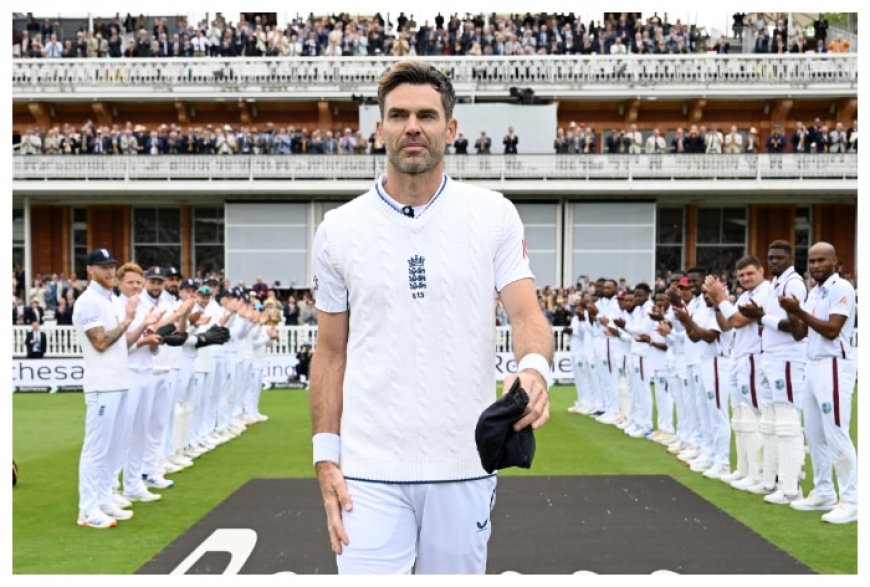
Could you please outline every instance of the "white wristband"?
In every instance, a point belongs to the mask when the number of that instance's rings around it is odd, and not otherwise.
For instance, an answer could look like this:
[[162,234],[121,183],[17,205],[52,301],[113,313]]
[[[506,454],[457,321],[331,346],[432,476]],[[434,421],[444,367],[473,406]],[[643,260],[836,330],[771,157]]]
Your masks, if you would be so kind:
[[313,449],[313,460],[314,464],[323,461],[330,461],[336,464],[340,464],[341,440],[339,435],[331,433],[317,433],[312,437]]
[[519,362],[517,368],[518,373],[526,369],[533,369],[541,374],[546,384],[548,390],[553,386],[553,377],[551,371],[550,365],[546,358],[540,354],[536,353],[531,353],[524,356]]
[[778,331],[780,319],[777,317],[770,315],[766,314],[761,318],[761,322],[763,326]]
[[725,319],[728,320],[738,312],[738,310],[730,301],[726,299],[719,303],[718,306]]

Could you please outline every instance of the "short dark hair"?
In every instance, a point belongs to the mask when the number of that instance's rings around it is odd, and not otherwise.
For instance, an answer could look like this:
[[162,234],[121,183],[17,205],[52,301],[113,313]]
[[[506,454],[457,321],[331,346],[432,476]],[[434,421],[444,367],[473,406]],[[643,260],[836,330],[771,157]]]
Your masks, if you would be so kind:
[[686,276],[687,276],[692,273],[697,273],[701,275],[706,275],[707,273],[706,268],[703,267],[698,265],[697,265],[690,267],[686,272]]
[[646,292],[647,294],[651,293],[651,289],[649,285],[648,284],[644,282],[639,282],[641,283],[636,284],[634,288],[634,290],[638,290],[639,289]]
[[378,83],[378,102],[381,116],[383,119],[386,96],[398,86],[405,83],[415,85],[431,85],[439,92],[447,121],[452,117],[456,99],[454,89],[449,79],[440,71],[434,67],[421,61],[405,60],[395,64],[382,75]]
[[785,240],[780,239],[774,241],[769,244],[768,250],[774,249],[783,250],[790,256],[792,255],[792,248],[790,243]]
[[735,267],[738,271],[751,265],[761,269],[761,265],[762,267],[760,260],[756,256],[752,255],[747,255],[737,260]]

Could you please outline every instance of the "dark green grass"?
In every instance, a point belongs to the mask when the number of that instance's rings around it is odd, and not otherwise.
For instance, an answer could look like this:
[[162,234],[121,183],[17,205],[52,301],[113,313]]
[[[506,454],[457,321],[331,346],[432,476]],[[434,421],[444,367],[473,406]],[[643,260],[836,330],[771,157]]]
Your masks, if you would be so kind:
[[[307,411],[307,393],[296,391],[271,391],[263,394],[262,409],[272,419],[249,428],[242,436],[201,457],[192,468],[172,476],[177,486],[163,491],[163,501],[136,505],[136,518],[106,532],[80,528],[75,523],[77,508],[77,467],[83,429],[84,404],[81,394],[14,394],[13,399],[13,450],[20,469],[20,482],[13,492],[13,573],[22,574],[132,573],[251,478],[314,477],[310,461],[310,427]],[[617,429],[565,411],[573,399],[573,388],[558,386],[552,392],[552,419],[537,435],[538,445],[533,471],[507,470],[504,475],[583,475],[668,474],[820,573],[857,573],[857,525],[835,526],[822,523],[817,512],[806,513],[764,503],[762,499],[693,473],[656,443],[630,438]],[[852,430],[854,435],[856,415],[853,409]]]

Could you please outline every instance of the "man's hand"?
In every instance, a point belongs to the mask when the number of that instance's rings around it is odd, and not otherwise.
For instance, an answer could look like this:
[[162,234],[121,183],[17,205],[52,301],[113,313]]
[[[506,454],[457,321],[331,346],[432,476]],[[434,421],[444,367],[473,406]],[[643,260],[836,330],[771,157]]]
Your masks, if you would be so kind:
[[526,369],[519,373],[506,375],[503,385],[503,396],[509,391],[515,379],[519,377],[521,386],[526,392],[530,399],[521,419],[514,423],[513,430],[518,431],[531,424],[533,430],[538,429],[546,423],[550,416],[548,391],[544,379],[540,373],[532,369]]
[[624,329],[626,324],[625,320],[622,318],[614,318],[613,323],[619,328]]
[[592,320],[595,320],[598,314],[599,310],[596,304],[594,303],[589,303],[586,307],[586,309],[589,315]]
[[800,308],[800,301],[793,296],[779,296],[778,299],[780,305],[787,313],[792,314],[797,312]]
[[704,285],[704,289],[715,305],[717,305],[727,298],[727,293],[722,283],[714,276],[709,275],[705,278]]
[[146,331],[143,335],[137,342],[137,346],[150,346],[153,350],[162,343],[162,338],[156,333],[150,331]]
[[688,310],[684,307],[674,307],[674,315],[681,323],[685,324],[688,322],[689,316]]
[[341,511],[352,511],[352,501],[349,495],[345,479],[339,467],[331,461],[321,461],[316,464],[316,472],[322,495],[324,506],[327,516],[327,524],[332,550],[337,555],[342,554],[342,545],[349,545],[349,539],[342,523]]
[[139,295],[137,294],[128,298],[125,309],[125,315],[128,322],[132,322],[135,316],[137,305],[138,307]]
[[646,334],[640,334],[634,339],[640,342],[649,344],[651,341],[650,335]]
[[153,306],[146,315],[143,319],[143,325],[150,326],[158,322],[164,313],[164,310],[158,310],[156,306]]
[[648,314],[652,321],[660,322],[664,320],[664,316],[658,308],[655,308],[657,309],[651,310]]
[[750,299],[748,303],[738,306],[740,313],[746,317],[754,320],[758,320],[764,316],[764,310],[759,306],[754,302],[756,301]]
[[666,321],[662,321],[655,327],[656,331],[664,337],[671,333],[672,329],[672,325]]

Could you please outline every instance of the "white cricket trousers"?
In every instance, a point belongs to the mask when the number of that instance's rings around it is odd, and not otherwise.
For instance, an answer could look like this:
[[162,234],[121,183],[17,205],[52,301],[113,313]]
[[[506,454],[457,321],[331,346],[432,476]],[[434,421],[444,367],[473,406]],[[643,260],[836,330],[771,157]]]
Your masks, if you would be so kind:
[[852,405],[852,398],[856,377],[856,361],[833,357],[808,361],[806,372],[806,391],[804,405],[804,423],[811,454],[816,492],[829,498],[835,495],[831,467],[836,471],[840,494],[840,501],[854,505],[858,504],[856,450],[849,435]]
[[708,455],[717,467],[730,468],[730,461],[731,429],[728,411],[728,399],[727,388],[724,381],[730,367],[726,359],[726,365],[719,366],[719,362],[724,360],[720,356],[701,360],[701,369],[702,392],[704,396],[708,423],[712,440],[711,451]]
[[171,427],[171,421],[174,408],[174,389],[175,372],[167,370],[153,373],[153,386],[152,405],[149,419],[146,425],[145,436],[146,440],[143,458],[143,473],[152,476],[161,474],[160,461],[165,457],[163,449],[165,442],[166,430]]
[[348,490],[353,503],[352,512],[342,512],[342,520],[350,542],[336,558],[339,574],[484,574],[486,570],[487,545],[491,532],[491,512],[495,502],[496,476],[467,481],[432,483],[381,483],[347,479]]
[[86,516],[94,515],[100,507],[111,503],[112,488],[116,479],[117,464],[121,461],[124,444],[127,390],[89,392],[83,393],[86,407],[84,438],[80,457],[78,490],[79,494],[79,511]]
[[142,477],[144,470],[144,459],[147,440],[147,432],[150,421],[155,390],[155,380],[151,368],[142,370],[129,369],[131,385],[128,394],[128,399],[126,413],[126,422],[125,449],[123,467],[124,478],[123,483],[125,495],[133,495],[146,490]]

